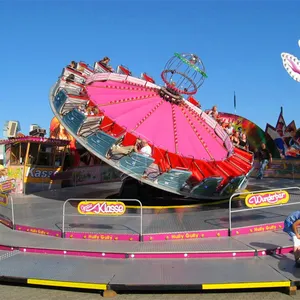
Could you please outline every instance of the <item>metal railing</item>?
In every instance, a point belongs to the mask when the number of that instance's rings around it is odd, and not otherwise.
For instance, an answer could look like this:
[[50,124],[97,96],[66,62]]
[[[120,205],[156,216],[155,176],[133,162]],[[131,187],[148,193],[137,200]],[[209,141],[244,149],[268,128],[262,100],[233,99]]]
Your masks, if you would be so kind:
[[231,236],[232,226],[232,214],[234,213],[238,213],[247,211],[260,210],[264,209],[264,210],[272,208],[276,208],[286,206],[290,206],[298,204],[299,206],[300,202],[300,201],[298,202],[286,203],[274,205],[258,207],[251,207],[244,209],[232,210],[232,199],[235,197],[245,195],[245,196],[250,195],[263,193],[272,192],[281,192],[285,191],[294,190],[300,191],[300,187],[289,187],[285,188],[280,188],[274,189],[260,190],[248,192],[239,193],[235,193],[230,197],[229,202],[229,225],[228,232],[229,236]]
[[8,197],[8,201],[10,198],[11,208],[11,215],[12,217],[11,216],[12,226],[13,230],[15,226],[15,222],[14,209],[14,203],[12,195],[9,194]]
[[62,236],[64,239],[65,235],[65,221],[66,217],[84,217],[88,216],[95,217],[104,217],[109,218],[107,217],[119,218],[132,217],[136,218],[136,215],[132,216],[124,215],[107,215],[109,216],[93,214],[95,215],[84,213],[81,214],[77,213],[78,214],[70,213],[66,214],[66,204],[70,202],[70,201],[85,202],[93,201],[94,202],[131,202],[133,201],[138,203],[140,207],[140,230],[139,234],[140,240],[141,242],[143,238],[143,207],[141,201],[140,201],[136,199],[101,199],[89,198],[91,199],[83,198],[69,198],[64,202],[63,207],[62,229]]

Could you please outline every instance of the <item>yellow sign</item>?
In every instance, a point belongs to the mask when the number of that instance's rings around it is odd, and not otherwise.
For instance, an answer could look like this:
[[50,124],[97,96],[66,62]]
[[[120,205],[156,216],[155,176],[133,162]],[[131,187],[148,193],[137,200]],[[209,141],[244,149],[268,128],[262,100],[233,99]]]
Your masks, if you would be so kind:
[[246,206],[252,208],[256,207],[271,206],[275,205],[284,204],[288,202],[289,200],[289,194],[285,191],[272,191],[268,192],[267,192],[252,194],[250,194],[246,196],[245,201]]
[[126,205],[122,202],[101,201],[81,201],[78,205],[78,211],[80,214],[91,215],[98,215],[115,216],[119,216],[124,214],[126,210]]
[[15,180],[11,179],[11,180],[4,181],[0,183],[0,191],[3,192],[8,192],[6,193],[13,191],[15,187]]
[[0,205],[5,206],[9,205],[8,204],[8,195],[4,193],[0,193]]

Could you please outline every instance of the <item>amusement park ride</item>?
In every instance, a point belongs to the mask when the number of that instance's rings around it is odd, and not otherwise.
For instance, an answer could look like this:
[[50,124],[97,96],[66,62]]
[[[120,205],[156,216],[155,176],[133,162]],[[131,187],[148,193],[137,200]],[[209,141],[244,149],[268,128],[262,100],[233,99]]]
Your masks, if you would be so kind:
[[133,77],[128,68],[119,65],[116,74],[106,63],[96,62],[93,67],[82,62],[64,68],[59,79],[52,88],[50,94],[50,105],[57,119],[76,140],[89,151],[109,165],[127,175],[123,182],[122,192],[143,186],[151,186],[153,195],[159,190],[184,197],[203,199],[214,199],[227,198],[238,189],[245,188],[253,163],[253,153],[232,145],[230,138],[217,121],[201,110],[193,97],[207,76],[202,61],[197,55],[176,53],[167,63],[161,74],[163,85],[157,85],[151,77],[144,72],[140,78]]
[[[148,188],[150,195],[160,191],[176,197],[184,197],[184,205],[160,206],[147,206],[136,198],[106,199],[106,184],[42,192],[37,195],[17,195],[8,193],[15,188],[11,180],[0,184],[0,223],[7,226],[0,226],[1,239],[0,256],[1,281],[37,285],[91,289],[103,291],[103,296],[112,297],[119,291],[186,291],[264,288],[284,288],[290,294],[296,294],[300,274],[294,265],[292,241],[287,234],[283,234],[284,218],[291,213],[291,205],[299,205],[300,187],[284,187],[284,180],[279,181],[280,188],[266,190],[269,180],[256,182],[255,189],[249,183],[249,191],[232,195],[236,190],[246,187],[248,177],[253,168],[253,153],[233,145],[229,137],[217,121],[201,110],[194,96],[206,77],[206,72],[202,62],[196,54],[175,54],[167,63],[161,74],[163,85],[158,85],[146,72],[139,78],[133,76],[128,68],[120,65],[115,73],[108,65],[97,62],[91,67],[82,62],[65,67],[59,79],[50,91],[50,105],[59,123],[72,135],[77,142],[98,158],[127,176],[121,189],[133,192],[132,180],[137,185]],[[66,149],[74,141],[31,136],[27,137],[14,137],[0,143],[9,145],[9,158],[23,163],[26,188],[39,181],[44,172],[59,172],[63,168]],[[299,79],[300,74],[294,66],[291,72],[291,55],[284,55],[284,64],[288,71]],[[209,201],[188,205],[185,198],[210,199],[228,198],[213,204]],[[235,129],[251,127],[247,133],[255,132],[256,128],[248,119],[241,120]],[[126,201],[136,200],[141,206],[126,205]],[[29,176],[37,166],[41,168],[33,177]],[[36,156],[37,163],[29,161]],[[233,115],[227,114],[226,118],[233,119]],[[296,66],[300,64],[293,60]]]

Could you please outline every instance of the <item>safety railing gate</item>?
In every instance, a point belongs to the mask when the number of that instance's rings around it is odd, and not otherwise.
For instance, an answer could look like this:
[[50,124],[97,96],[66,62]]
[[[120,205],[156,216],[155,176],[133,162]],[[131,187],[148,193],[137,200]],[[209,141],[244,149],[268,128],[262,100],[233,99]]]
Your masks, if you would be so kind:
[[[139,240],[142,241],[143,237],[143,208],[142,204],[139,200],[135,199],[97,199],[75,198],[70,198],[65,201],[63,205],[62,228],[62,237],[65,237],[66,231],[66,217],[71,217],[76,219],[79,217],[85,218],[90,217],[98,217],[110,218],[108,217],[119,218],[138,218],[140,219],[138,227]],[[140,213],[129,214],[126,205],[122,202],[134,202],[138,203]],[[66,204],[70,204],[73,208],[71,213],[66,212]],[[83,224],[86,229],[90,225],[88,224]],[[97,226],[101,225],[101,222],[97,222]],[[126,227],[126,225],[122,224],[116,224],[122,226]],[[73,213],[76,208],[77,213]],[[135,230],[131,230],[135,232]],[[96,224],[89,224],[94,225]]]
[[14,229],[14,225],[15,223],[13,198],[11,194],[15,189],[16,185],[16,183],[14,179],[10,179],[12,180],[8,180],[0,182],[0,223],[4,225],[13,229]]
[[[276,214],[280,219],[283,223],[285,217],[292,211],[284,208],[290,206],[300,205],[300,187],[288,187],[286,188],[281,188],[264,190],[260,190],[248,192],[235,193],[230,197],[229,202],[229,222],[228,233],[231,237],[233,231],[232,220],[232,214],[247,212],[263,211],[268,210],[281,208],[280,214]],[[232,200],[238,197],[239,202],[247,206],[247,208],[238,209],[232,210]],[[246,227],[254,225],[257,226],[265,225],[267,222],[259,224],[249,224],[246,226],[239,226],[242,227]],[[248,221],[252,216],[248,217]]]

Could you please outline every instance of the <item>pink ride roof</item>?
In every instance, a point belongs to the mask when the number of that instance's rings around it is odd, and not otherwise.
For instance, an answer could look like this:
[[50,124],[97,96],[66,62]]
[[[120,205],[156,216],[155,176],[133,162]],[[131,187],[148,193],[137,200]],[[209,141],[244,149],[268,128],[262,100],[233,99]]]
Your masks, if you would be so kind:
[[204,119],[199,116],[197,112],[186,103],[179,105],[168,102],[161,98],[155,89],[147,87],[142,88],[121,82],[112,81],[98,82],[96,73],[93,77],[95,81],[91,82],[86,88],[90,99],[103,113],[128,131],[139,137],[147,139],[150,143],[170,152],[184,156],[204,160],[222,160],[226,158],[228,153],[227,149],[224,147],[222,139],[215,134],[213,129],[207,125]]

